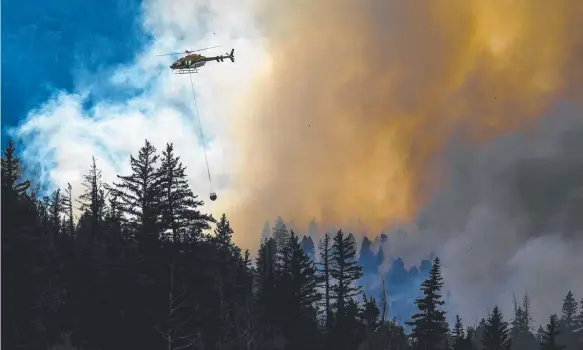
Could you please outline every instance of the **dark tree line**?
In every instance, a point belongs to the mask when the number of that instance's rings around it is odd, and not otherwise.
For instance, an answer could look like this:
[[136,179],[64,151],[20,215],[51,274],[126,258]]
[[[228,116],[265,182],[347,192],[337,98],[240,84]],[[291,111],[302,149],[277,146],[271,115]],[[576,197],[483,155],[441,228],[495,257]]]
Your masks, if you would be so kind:
[[2,347],[8,349],[258,349],[324,349],[445,350],[554,349],[581,350],[583,342],[583,311],[570,291],[564,299],[561,317],[551,315],[547,326],[533,334],[528,295],[519,306],[515,301],[514,316],[507,322],[497,306],[476,326],[466,327],[458,315],[451,327],[447,322],[442,293],[443,284],[440,261],[435,257],[429,276],[421,285],[421,297],[414,301],[418,310],[407,323],[411,328],[409,335],[396,319],[387,320],[387,296],[384,280],[381,295],[365,295],[358,282],[364,270],[357,262],[355,237],[342,231],[325,235],[317,246],[305,237],[301,239],[279,219],[272,230],[272,237],[264,239],[254,261],[232,242],[233,230],[224,214],[217,220],[199,210],[204,203],[188,187],[185,168],[169,143],[160,155],[147,140],[136,157],[130,156],[131,172],[111,184],[104,183],[95,159],[90,162],[78,200],[73,198],[71,186],[42,197],[29,180],[22,179],[21,165],[11,141],[2,156]]

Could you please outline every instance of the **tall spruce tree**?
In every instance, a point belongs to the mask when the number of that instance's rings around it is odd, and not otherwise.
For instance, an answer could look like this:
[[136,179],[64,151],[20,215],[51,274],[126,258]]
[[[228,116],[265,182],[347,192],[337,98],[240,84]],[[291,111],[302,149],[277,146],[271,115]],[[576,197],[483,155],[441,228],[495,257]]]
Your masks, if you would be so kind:
[[73,211],[73,204],[72,187],[69,182],[65,193],[64,202],[64,208],[66,215],[65,227],[64,231],[67,235],[72,236],[74,235],[75,231]]
[[182,165],[179,157],[174,155],[174,150],[173,145],[169,143],[166,147],[162,154],[161,165],[159,170],[162,181],[161,203],[160,207],[162,216],[162,222],[163,228],[171,230],[172,239],[175,241],[183,241],[186,239],[195,240],[199,240],[203,230],[210,229],[210,223],[216,221],[212,217],[201,213],[197,208],[205,203],[195,196],[187,183],[186,167]]
[[1,234],[2,284],[6,287],[2,288],[2,331],[1,342],[2,348],[13,349],[42,348],[46,340],[47,332],[41,318],[41,304],[43,288],[52,277],[46,272],[44,256],[47,245],[46,235],[41,225],[40,213],[46,214],[46,207],[44,201],[29,197],[25,194],[30,187],[30,182],[21,180],[22,166],[14,148],[12,141],[8,141],[8,146],[4,151],[1,162]]
[[522,307],[523,313],[522,318],[523,316],[523,324],[525,328],[525,331],[530,331],[533,320],[532,316],[531,315],[531,306],[530,297],[527,291],[524,295],[523,298]]
[[216,225],[214,232],[214,236],[209,237],[209,240],[214,246],[216,253],[213,260],[215,264],[213,273],[214,277],[213,281],[214,289],[214,316],[217,327],[217,334],[216,335],[218,348],[227,348],[239,337],[236,325],[240,309],[239,305],[246,302],[246,292],[241,284],[244,280],[243,276],[244,272],[243,259],[240,248],[233,243],[232,238],[234,232],[224,212]]
[[567,329],[572,329],[575,325],[577,313],[578,305],[577,301],[576,301],[572,292],[569,290],[563,301],[562,310],[562,319]]
[[578,347],[583,344],[579,344],[579,338],[583,338],[579,329],[577,319],[578,304],[572,292],[568,291],[563,301],[561,313],[561,317],[559,321],[559,328],[561,329],[561,333],[557,339],[558,343],[565,345],[567,350],[579,350]]
[[423,297],[415,300],[415,303],[419,311],[412,316],[412,320],[405,323],[412,327],[412,331],[411,336],[416,344],[417,348],[425,350],[441,349],[443,343],[448,330],[445,317],[446,312],[440,309],[445,303],[440,292],[443,286],[443,278],[441,274],[441,267],[439,258],[437,257],[433,260],[433,265],[428,278],[422,283],[421,288],[423,293]]
[[384,274],[381,274],[381,284],[380,305],[380,315],[381,319],[380,320],[381,324],[385,324],[386,320],[387,320],[388,308],[388,302],[387,287],[386,283],[385,276]]
[[454,350],[465,350],[466,348],[466,337],[463,323],[459,315],[456,315],[456,317],[452,333],[453,349]]
[[289,281],[286,285],[286,291],[290,297],[289,301],[290,305],[298,310],[304,310],[312,309],[315,303],[319,298],[317,291],[317,283],[314,266],[307,255],[301,247],[298,237],[291,231],[290,237],[287,245],[283,247],[282,252],[281,268],[282,274]]
[[83,180],[82,184],[84,188],[84,192],[80,195],[78,200],[81,205],[80,208],[84,215],[84,219],[88,221],[89,238],[94,239],[101,229],[105,212],[105,188],[102,179],[101,170],[97,168],[96,161],[93,156],[91,165],[87,174],[83,175]]
[[360,327],[358,321],[358,306],[355,299],[362,293],[362,286],[354,284],[363,276],[362,267],[357,264],[356,255],[356,245],[352,234],[345,235],[340,229],[333,238],[332,257],[332,264],[330,272],[330,276],[335,279],[335,284],[331,288],[335,309],[335,319],[332,346],[338,349],[351,349],[351,346],[356,346],[360,340],[358,336]]
[[277,270],[276,266],[277,256],[277,247],[274,239],[270,238],[261,243],[256,262],[255,303],[260,314],[261,322],[265,332],[269,334],[274,326],[274,317],[273,312],[276,307],[276,292]]
[[558,336],[561,332],[559,330],[559,321],[557,316],[558,315],[554,314],[549,317],[549,322],[546,326],[546,330],[543,331],[541,345],[541,350],[560,350],[565,348],[565,345],[559,345],[557,341]]
[[524,323],[524,313],[522,309],[522,306],[518,305],[515,294],[513,297],[513,316],[511,322],[511,334],[512,338],[516,338],[523,332],[527,330],[527,329]]
[[104,217],[104,225],[106,229],[115,239],[117,243],[124,241],[128,241],[127,237],[124,236],[124,232],[122,230],[123,213],[121,212],[118,197],[114,192],[110,192],[108,196],[108,205]]
[[224,212],[221,217],[217,223],[216,228],[214,232],[215,234],[213,239],[221,249],[222,248],[231,249],[233,245],[232,236],[234,232],[230,225],[229,219],[228,221]]
[[381,312],[378,306],[374,297],[368,297],[365,293],[363,296],[363,303],[361,311],[361,320],[367,330],[373,332],[377,330],[381,326],[380,317]]
[[64,198],[61,193],[61,189],[57,189],[51,194],[50,198],[50,202],[48,214],[49,218],[49,233],[51,238],[54,239],[60,236],[61,231],[63,226],[63,217],[62,217],[65,212],[64,203],[65,205]]
[[[319,297],[317,289],[317,282],[314,265],[301,247],[298,237],[291,231],[287,245],[281,248],[281,259],[279,265],[280,272],[277,283],[278,285],[278,297],[282,307],[279,311],[282,316],[282,321],[281,326],[284,336],[288,339],[290,348],[304,349],[310,345],[309,339],[302,337],[302,333],[316,329],[315,318],[315,304]],[[312,325],[311,330],[308,326]]]
[[160,202],[162,195],[162,185],[163,179],[160,172],[156,167],[159,157],[156,153],[156,149],[150,142],[146,140],[144,145],[139,151],[137,159],[130,155],[130,162],[132,174],[124,176],[118,175],[119,183],[114,183],[113,193],[119,198],[119,210],[124,214],[122,217],[127,220],[127,226],[133,233],[138,242],[140,243],[157,239],[159,232],[160,226]]
[[26,192],[30,187],[30,181],[19,181],[22,174],[22,168],[19,157],[15,156],[15,148],[11,139],[9,140],[8,145],[4,152],[1,162],[1,175],[2,191],[11,196],[20,196],[26,193]]
[[311,261],[315,261],[315,246],[313,241],[311,237],[307,236],[303,236],[302,240],[301,241],[301,246],[304,251]]
[[513,303],[514,305],[513,316],[511,320],[511,325],[510,336],[512,340],[512,349],[520,350],[525,349],[533,349],[538,347],[538,342],[533,334],[530,330],[531,319],[530,312],[530,303],[528,294],[525,294],[522,302],[519,306],[515,296],[513,296]]
[[332,266],[330,273],[331,277],[335,279],[336,283],[332,288],[338,319],[342,318],[348,301],[354,297],[362,293],[362,286],[354,285],[354,283],[362,277],[362,267],[358,265],[355,258],[356,254],[356,246],[352,234],[346,235],[340,229],[333,239]]
[[278,217],[272,229],[272,236],[274,239],[279,252],[287,243],[290,235],[286,225],[281,217]]
[[482,344],[485,350],[509,350],[511,346],[511,339],[508,327],[508,323],[504,321],[503,316],[498,306],[495,306],[486,323],[482,337]]
[[331,302],[332,286],[332,279],[331,272],[333,261],[333,257],[332,253],[333,243],[329,233],[325,233],[324,238],[319,243],[319,262],[316,264],[317,268],[318,280],[323,290],[323,295],[324,299],[322,302],[324,309],[324,315],[326,328],[329,330],[332,324],[332,306]]

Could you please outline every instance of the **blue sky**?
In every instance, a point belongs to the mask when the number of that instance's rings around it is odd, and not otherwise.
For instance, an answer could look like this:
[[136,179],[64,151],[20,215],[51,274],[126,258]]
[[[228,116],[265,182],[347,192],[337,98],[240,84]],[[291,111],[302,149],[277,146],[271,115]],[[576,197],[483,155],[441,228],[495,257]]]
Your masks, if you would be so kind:
[[94,155],[108,183],[129,169],[129,154],[136,154],[146,138],[160,150],[170,141],[187,167],[193,189],[206,197],[210,189],[189,78],[173,75],[168,67],[175,58],[171,56],[157,57],[157,54],[221,45],[226,47],[208,53],[219,54],[236,48],[237,64],[208,64],[202,72],[194,77],[194,85],[210,164],[213,175],[213,190],[226,189],[233,169],[229,166],[234,154],[228,131],[232,110],[252,78],[264,52],[254,41],[259,39],[250,17],[251,1],[245,0],[235,3],[229,0],[155,0],[53,1],[24,0],[2,2],[2,147],[13,137],[28,177],[48,190],[72,184],[74,194]]
[[58,90],[73,91],[77,80],[82,79],[84,72],[93,72],[129,61],[151,38],[142,30],[139,22],[142,3],[137,0],[70,1],[62,0],[51,1],[29,0],[20,1],[3,1],[2,22],[2,115],[3,147],[7,141],[5,131],[7,126],[15,126],[25,117],[31,109],[37,108]]

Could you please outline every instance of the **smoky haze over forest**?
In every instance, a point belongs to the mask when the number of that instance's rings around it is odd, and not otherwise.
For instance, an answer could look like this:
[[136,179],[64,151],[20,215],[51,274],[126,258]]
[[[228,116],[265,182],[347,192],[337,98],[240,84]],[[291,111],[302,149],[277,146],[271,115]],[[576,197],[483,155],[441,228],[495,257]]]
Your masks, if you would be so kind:
[[[532,292],[534,298],[558,299],[553,282],[567,276],[573,286],[581,286],[583,274],[573,269],[580,261],[572,251],[580,242],[575,214],[578,203],[575,193],[580,172],[575,146],[566,144],[568,139],[576,140],[580,129],[583,74],[580,64],[583,33],[575,29],[583,6],[578,1],[562,1],[555,7],[543,6],[543,2],[519,1],[508,3],[453,1],[421,2],[377,1],[346,1],[274,4],[258,1],[267,49],[271,56],[270,73],[251,89],[250,112],[236,136],[244,154],[238,183],[251,194],[231,211],[233,224],[244,232],[234,238],[244,246],[255,246],[264,221],[280,216],[306,231],[313,216],[321,228],[339,227],[374,236],[383,231],[405,230],[407,239],[393,237],[393,256],[402,256],[408,264],[414,264],[433,251],[448,251],[443,261],[445,278],[450,280],[456,310],[473,319],[495,300],[509,308],[512,293]],[[483,294],[477,305],[470,289]]]
[[[470,144],[486,143],[499,136],[528,128],[559,100],[580,98],[582,79],[577,48],[583,44],[583,34],[575,30],[582,5],[575,1],[562,1],[560,6],[549,8],[526,1],[507,3],[448,1],[406,3],[370,0],[361,2],[341,1],[296,2],[283,4],[258,1],[258,13],[266,50],[270,55],[269,73],[251,86],[248,112],[243,108],[235,134],[244,156],[241,160],[238,184],[249,192],[249,198],[240,199],[245,205],[237,225],[251,225],[249,244],[255,244],[255,232],[260,232],[263,221],[280,215],[306,226],[313,216],[319,222],[333,225],[360,220],[373,231],[377,232],[396,222],[410,222],[444,178],[444,148],[455,131],[465,126]],[[247,244],[243,236],[237,241]]]

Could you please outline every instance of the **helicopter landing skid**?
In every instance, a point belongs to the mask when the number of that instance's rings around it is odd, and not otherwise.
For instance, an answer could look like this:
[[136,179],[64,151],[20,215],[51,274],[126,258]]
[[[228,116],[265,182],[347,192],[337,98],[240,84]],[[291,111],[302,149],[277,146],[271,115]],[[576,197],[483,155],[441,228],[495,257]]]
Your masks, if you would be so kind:
[[198,69],[196,68],[188,68],[184,69],[174,70],[174,74],[189,74],[198,73]]

